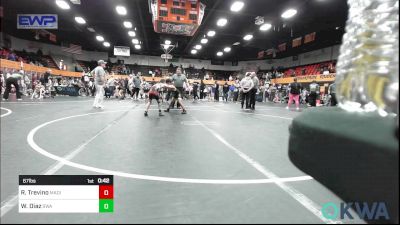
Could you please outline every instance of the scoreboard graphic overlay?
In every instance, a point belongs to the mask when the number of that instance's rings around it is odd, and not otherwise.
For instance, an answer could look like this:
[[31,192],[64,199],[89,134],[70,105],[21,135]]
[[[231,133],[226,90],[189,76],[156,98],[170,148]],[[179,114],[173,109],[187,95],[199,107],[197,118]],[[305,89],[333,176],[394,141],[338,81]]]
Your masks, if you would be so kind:
[[114,198],[113,175],[55,175],[51,176],[45,175],[19,175],[19,212],[22,213],[110,213],[114,212]]

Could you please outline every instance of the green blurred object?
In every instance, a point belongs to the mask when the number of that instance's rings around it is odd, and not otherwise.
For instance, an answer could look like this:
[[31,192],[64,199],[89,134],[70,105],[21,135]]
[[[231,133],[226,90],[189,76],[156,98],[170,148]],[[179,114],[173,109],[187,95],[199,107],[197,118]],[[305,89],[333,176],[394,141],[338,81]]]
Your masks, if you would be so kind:
[[313,108],[306,111],[294,119],[290,128],[289,155],[292,162],[300,169],[311,176],[334,192],[346,202],[386,202],[390,217],[390,221],[367,221],[372,223],[381,222],[398,223],[399,203],[399,145],[395,132],[397,128],[396,117],[382,117],[375,113],[351,113],[338,108]]

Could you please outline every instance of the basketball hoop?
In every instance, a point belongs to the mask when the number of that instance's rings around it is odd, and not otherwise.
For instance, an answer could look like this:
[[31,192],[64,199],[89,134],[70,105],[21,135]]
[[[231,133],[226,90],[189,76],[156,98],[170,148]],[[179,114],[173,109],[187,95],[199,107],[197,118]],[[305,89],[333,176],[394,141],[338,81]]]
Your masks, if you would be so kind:
[[170,45],[164,44],[160,44],[162,49],[163,50],[165,54],[163,54],[162,53],[161,58],[165,60],[165,61],[167,64],[169,59],[170,61],[173,57],[170,53],[178,46],[176,45],[168,44]]

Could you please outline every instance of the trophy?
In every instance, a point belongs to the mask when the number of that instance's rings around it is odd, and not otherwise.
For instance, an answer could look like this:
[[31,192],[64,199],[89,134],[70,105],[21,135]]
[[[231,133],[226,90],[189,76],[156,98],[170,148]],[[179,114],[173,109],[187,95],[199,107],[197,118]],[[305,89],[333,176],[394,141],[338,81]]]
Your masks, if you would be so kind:
[[382,116],[387,116],[390,114],[398,115],[399,59],[399,0],[348,0],[349,10],[349,16],[346,25],[346,32],[344,36],[337,65],[337,92],[339,103],[339,107],[347,111],[354,112],[377,112]]

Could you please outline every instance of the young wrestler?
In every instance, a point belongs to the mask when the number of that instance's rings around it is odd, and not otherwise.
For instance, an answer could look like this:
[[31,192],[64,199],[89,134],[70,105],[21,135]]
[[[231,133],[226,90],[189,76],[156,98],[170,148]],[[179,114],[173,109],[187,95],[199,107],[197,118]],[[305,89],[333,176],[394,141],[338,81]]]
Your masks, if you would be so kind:
[[43,99],[44,94],[45,90],[44,86],[42,85],[40,81],[37,81],[35,88],[35,89],[32,94],[31,97],[31,99],[37,98],[38,99]]
[[175,88],[171,85],[169,85],[169,86],[165,84],[165,80],[163,79],[159,82],[161,83],[157,83],[150,87],[148,94],[149,100],[146,106],[146,110],[144,114],[147,118],[148,114],[148,112],[151,105],[153,99],[157,101],[158,105],[159,112],[159,116],[165,116],[162,114],[160,98],[162,98],[161,94],[160,93],[161,89],[170,87],[171,88]]
[[176,100],[179,104],[182,110],[182,114],[187,114],[187,112],[183,104],[182,98],[181,91],[173,85],[172,86],[172,81],[171,79],[167,79],[166,82],[167,88],[172,91],[171,95],[172,99],[171,103],[168,108],[168,109],[165,110],[165,112],[169,112],[170,111],[170,107],[174,107],[173,106]]

